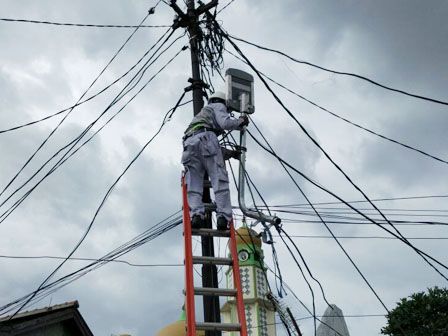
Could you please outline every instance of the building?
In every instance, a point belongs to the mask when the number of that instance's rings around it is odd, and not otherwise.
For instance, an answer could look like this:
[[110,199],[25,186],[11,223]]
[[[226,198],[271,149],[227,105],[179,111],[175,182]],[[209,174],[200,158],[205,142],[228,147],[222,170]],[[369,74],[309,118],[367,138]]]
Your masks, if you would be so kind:
[[323,316],[321,320],[322,322],[318,327],[317,332],[317,336],[349,336],[349,332],[344,318],[342,310],[333,304],[326,309]]
[[74,301],[65,303],[21,313],[18,314],[11,319],[7,316],[0,318],[0,336],[13,336],[17,335],[24,336],[94,336],[78,310],[79,306],[78,301]]
[[[166,327],[157,333],[156,336],[184,336],[186,335],[185,314],[184,308],[182,308],[182,313],[178,321]],[[198,336],[203,336],[206,334],[202,331],[197,331],[196,334]]]
[[[264,266],[264,256],[261,239],[257,235],[255,231],[246,227],[243,227],[236,230],[236,241],[240,271],[248,332],[248,336],[276,336],[275,311],[273,304],[268,298],[269,288],[266,276],[266,270]],[[227,301],[221,308],[224,323],[237,323],[238,319],[237,315],[236,302],[234,297],[229,297]],[[233,281],[233,273],[230,267],[226,273],[227,288],[234,288]],[[240,332],[231,332],[230,336],[237,336]]]

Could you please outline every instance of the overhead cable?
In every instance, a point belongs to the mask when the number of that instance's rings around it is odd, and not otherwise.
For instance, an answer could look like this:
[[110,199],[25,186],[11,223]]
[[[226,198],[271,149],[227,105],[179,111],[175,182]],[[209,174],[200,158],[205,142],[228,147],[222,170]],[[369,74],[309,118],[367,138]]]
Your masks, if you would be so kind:
[[[289,247],[283,239],[283,236],[281,238],[299,269],[305,282],[307,285],[310,291],[312,299],[312,305],[314,320],[314,334],[317,335],[317,321],[315,317],[316,315],[315,296],[314,291],[305,274],[301,266],[298,262],[295,256]],[[254,206],[256,207],[256,202],[252,190],[251,183],[260,198],[267,207],[267,205],[258,189],[255,185],[245,169],[244,172],[247,178],[247,186],[253,201]],[[275,270],[275,278],[280,280],[280,290],[284,289],[283,288],[283,278],[281,274],[279,266],[277,262]],[[318,280],[311,275],[312,278],[319,283],[324,299],[330,307],[325,295],[323,288]],[[274,244],[270,244],[274,252]],[[287,329],[286,322],[282,320],[283,323]],[[276,227],[278,231],[282,230],[280,228]],[[277,275],[277,268],[279,273],[277,277]],[[279,291],[280,297],[282,293]],[[260,211],[256,208],[257,212]],[[233,168],[232,170],[232,176],[233,174]],[[274,257],[274,263],[276,260]],[[231,136],[233,140],[233,136],[231,135]],[[234,178],[234,179],[236,183],[236,179]],[[267,282],[267,276],[266,279]]]
[[80,278],[97,269],[111,262],[120,262],[119,258],[128,253],[154,239],[178,226],[182,223],[182,219],[180,213],[182,211],[178,211],[156,224],[139,235],[100,258],[85,266],[62,277],[42,287],[39,291],[35,291],[21,297],[1,307],[0,308],[0,312],[9,312],[15,309],[22,303],[33,295],[36,296],[29,302],[35,302],[39,301]]
[[[362,126],[343,117],[323,107],[300,94],[299,94],[283,85],[277,81],[260,71],[258,72],[267,79],[278,86],[294,95],[316,107],[321,110],[326,112],[335,117],[349,124],[365,131],[371,134],[398,145],[438,161],[443,163],[448,164],[448,161],[445,160],[428,153],[422,150],[406,144],[397,140],[391,138]],[[230,54],[241,61],[247,64],[247,63],[236,55],[231,52],[226,50]]]
[[[56,157],[64,150],[69,147],[70,147],[67,151],[49,171],[30,189],[7,210],[0,215],[0,223],[2,223],[34,190],[37,186],[83,147],[89,142],[107,125],[133,101],[159,73],[167,67],[182,51],[186,50],[185,45],[160,69],[145,83],[141,89],[136,93],[114,114],[96,131],[82,144],[72,152],[71,151],[104,114],[115,104],[118,98],[120,99],[123,97],[122,92],[126,89],[127,85],[108,107],[90,124],[87,127],[83,132],[66,145],[60,149],[49,159],[24,183],[18,188],[7,198],[0,204],[0,207],[4,205],[10,198],[28,183],[52,160]],[[173,42],[147,66],[142,70],[145,71],[151,65],[166,51],[181,37],[179,37]],[[155,53],[162,47],[165,42],[169,39],[170,35]],[[134,80],[132,79],[130,83]]]
[[[350,262],[361,277],[367,285],[371,291],[388,313],[389,311],[387,307],[382,300],[379,295],[370,283],[351,257],[346,250],[339,241],[334,234],[308,197],[289,171],[285,162],[278,160],[300,193],[305,199],[318,217],[327,230],[331,235]],[[260,130],[251,118],[252,123],[270,149],[271,152],[278,158],[274,151],[274,150]],[[255,140],[252,134],[248,131],[249,135]],[[323,289],[321,287],[323,295],[324,295]],[[283,241],[285,240],[280,236]],[[297,251],[299,249],[296,247]]]
[[[167,263],[161,264],[160,263],[156,264],[139,264],[128,262],[130,261],[122,260],[109,259],[81,258],[71,257],[68,261],[94,261],[98,262],[103,261],[126,264],[126,265],[134,267],[183,267],[185,264],[176,264],[172,263],[168,264]],[[5,255],[0,255],[0,259],[6,259],[29,260],[37,260],[44,259],[65,260],[67,257],[51,256],[27,256]]]
[[[359,186],[353,182],[353,181],[337,163],[331,157],[308,131],[303,125],[291,112],[284,104],[262,76],[246,56],[242,52],[225,31],[221,28],[222,33],[226,39],[242,57],[246,60],[248,64],[262,82],[267,89],[278,103],[295,122],[303,132],[310,140],[324,155],[332,164],[345,178],[369,203],[386,221],[402,239],[401,240],[413,248],[415,252],[439,274],[448,281],[448,278],[439,271],[427,258],[428,255],[415,248],[411,243],[407,242],[406,237],[404,237],[401,233],[387,218],[369,198]],[[448,267],[440,262],[431,257],[429,258],[448,270]]]
[[[371,199],[371,201],[380,202],[387,201],[408,200],[434,199],[439,198],[443,199],[448,198],[448,195],[424,195],[422,196],[417,196],[397,197],[393,197],[381,198]],[[356,200],[354,201],[349,201],[341,202],[337,201],[333,202],[327,202],[313,203],[316,205],[328,205],[339,204],[339,205],[347,203],[353,204],[356,203],[366,203],[369,201],[363,200]],[[300,204],[294,204],[294,206],[308,206],[307,202]]]
[[[310,316],[303,319],[308,319],[312,318],[317,320],[318,321],[323,325],[327,326],[330,329],[336,333],[336,335],[343,336],[341,333],[325,322],[320,319],[322,316],[313,315],[313,314],[309,308],[302,302],[297,295],[289,285],[285,282],[284,283],[286,288],[300,304],[310,315]],[[277,276],[268,265],[266,265],[267,269],[275,276]],[[297,322],[301,319],[296,319]]]
[[121,179],[126,173],[145,150],[148,146],[159,134],[162,130],[166,123],[170,121],[173,115],[177,109],[184,97],[186,92],[184,91],[177,102],[175,106],[166,113],[161,124],[161,125],[154,135],[149,139],[137,154],[118,177],[108,190],[96,211],[88,227],[83,235],[79,241],[68,255],[64,261],[52,271],[50,275],[41,283],[35,292],[35,294],[31,295],[21,306],[10,318],[11,319],[17,314],[34,298],[37,293],[51,278],[72,256],[83,242],[89,233],[99,213],[116,186]]
[[54,22],[46,21],[31,20],[23,19],[16,19],[4,18],[0,18],[0,21],[10,22],[25,23],[42,24],[60,26],[69,26],[80,27],[103,28],[158,28],[163,28],[170,27],[170,25],[142,25],[138,26],[134,25],[117,25],[95,24],[91,24],[69,23]]
[[[301,176],[306,180],[318,188],[334,197],[357,213],[370,222],[374,224],[387,232],[410,247],[415,251],[422,254],[444,268],[448,270],[448,267],[433,257],[424,252],[413,245],[409,241],[405,240],[400,236],[381,225],[377,222],[348,203],[344,203],[344,200],[333,192],[329,190],[315,182],[310,178],[302,172],[290,164],[273,152],[267,148],[257,139],[248,131],[247,131],[254,141],[262,148],[273,156],[280,160],[289,168]],[[442,273],[430,263],[425,260],[437,273],[447,280],[446,276]]]
[[[171,27],[168,25],[145,25],[141,24],[137,26],[133,25],[116,25],[94,24],[68,23],[54,22],[23,19],[0,18],[0,21],[8,22],[27,23],[42,24],[60,26],[69,26],[82,27],[105,28],[150,28]],[[162,0],[159,0],[156,5],[150,8],[148,12],[147,16],[154,14],[157,7]]]
[[232,4],[235,0],[232,0],[230,1],[223,7],[216,13],[219,14]]
[[4,130],[0,130],[0,134],[12,131],[19,129],[50,119],[54,117],[77,107],[97,97],[106,91],[117,83],[125,77],[141,63],[141,62],[166,35],[171,31],[171,26],[154,44],[151,48],[147,50],[141,58],[130,68],[122,75],[95,94],[84,100],[79,101],[78,103],[65,109],[52,114],[43,118],[30,122]]
[[[0,193],[0,197],[15,180],[33,159],[36,155],[45,145],[62,124],[73,111],[74,107],[73,106],[61,120],[58,124],[50,133],[46,138],[38,147],[34,152],[27,160],[18,172],[10,181]],[[110,65],[116,58],[125,47],[148,17],[149,17],[150,13],[148,12],[139,25],[134,30],[130,36],[129,36],[118,50],[96,77],[93,81],[80,97],[74,106],[79,103],[104,73]]]
[[354,77],[368,82],[384,89],[399,93],[404,95],[438,104],[444,105],[448,105],[448,102],[424,96],[412,93],[399,89],[398,89],[382,84],[367,77],[353,73],[347,72],[338,71],[327,68],[314,64],[310,62],[299,60],[293,57],[292,57],[281,51],[266,47],[261,46],[238,37],[232,35],[228,35],[232,38],[239,41],[263,50],[273,52],[285,57],[297,63],[304,64],[328,72],[335,74]]

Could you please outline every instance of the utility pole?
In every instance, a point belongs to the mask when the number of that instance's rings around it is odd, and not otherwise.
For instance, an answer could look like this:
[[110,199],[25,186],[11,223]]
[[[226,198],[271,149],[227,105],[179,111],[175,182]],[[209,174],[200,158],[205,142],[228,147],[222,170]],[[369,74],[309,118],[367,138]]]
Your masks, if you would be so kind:
[[[203,90],[207,85],[201,80],[200,71],[199,51],[202,34],[199,24],[199,16],[203,14],[218,4],[218,0],[213,0],[209,3],[195,8],[195,0],[187,0],[187,13],[184,13],[177,5],[175,0],[171,0],[170,5],[178,15],[173,28],[180,27],[187,28],[190,39],[190,45],[192,72],[192,77],[188,81],[192,84],[185,90],[192,90],[193,98],[193,109],[194,115],[198,114],[204,106],[203,95]],[[203,296],[204,322],[221,322],[219,296]],[[218,282],[217,269],[215,265],[208,265],[204,264],[202,267],[202,286],[208,288],[218,288]],[[214,257],[214,244],[212,236],[201,236],[202,256]],[[203,200],[204,204],[211,204],[210,190],[211,184],[206,173],[204,180]],[[206,209],[205,224],[205,228],[212,229],[212,212]],[[206,331],[205,336],[221,336],[221,331]]]

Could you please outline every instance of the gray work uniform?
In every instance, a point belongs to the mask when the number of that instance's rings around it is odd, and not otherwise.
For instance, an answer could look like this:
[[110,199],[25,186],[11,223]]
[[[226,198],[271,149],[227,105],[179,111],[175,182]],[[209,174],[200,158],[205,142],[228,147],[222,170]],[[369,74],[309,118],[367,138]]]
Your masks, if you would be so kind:
[[[204,206],[202,201],[203,189],[204,173],[207,172],[209,176],[215,196],[215,200],[217,207],[217,217],[224,216],[227,221],[231,221],[232,213],[229,188],[229,181],[221,149],[218,141],[217,134],[221,133],[225,130],[232,130],[239,129],[244,120],[231,118],[225,105],[221,103],[211,103],[204,107],[193,119],[186,131],[183,144],[184,149],[181,161],[185,168],[186,173],[185,178],[187,189],[187,198],[190,208],[190,216],[199,215],[204,218]],[[201,132],[205,127],[206,131]]]

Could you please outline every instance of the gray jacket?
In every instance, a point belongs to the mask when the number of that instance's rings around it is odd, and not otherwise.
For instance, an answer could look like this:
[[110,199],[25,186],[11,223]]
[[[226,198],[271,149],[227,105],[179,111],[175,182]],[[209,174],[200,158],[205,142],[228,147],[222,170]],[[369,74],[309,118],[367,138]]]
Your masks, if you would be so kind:
[[241,124],[243,123],[243,119],[235,119],[230,116],[225,105],[221,103],[211,103],[206,106],[195,116],[186,130],[185,135],[187,136],[193,132],[197,129],[203,127],[209,128],[213,130],[218,133],[221,133],[225,130],[232,130],[239,129]]

